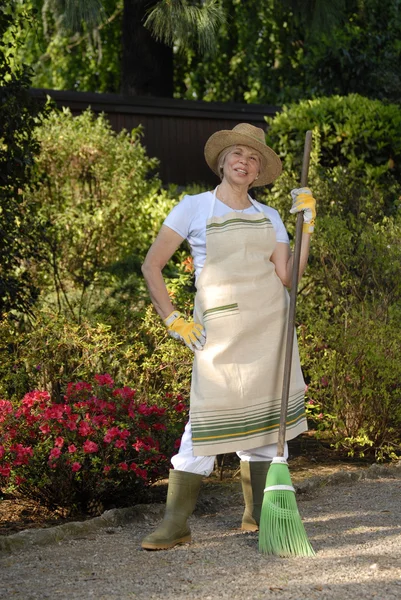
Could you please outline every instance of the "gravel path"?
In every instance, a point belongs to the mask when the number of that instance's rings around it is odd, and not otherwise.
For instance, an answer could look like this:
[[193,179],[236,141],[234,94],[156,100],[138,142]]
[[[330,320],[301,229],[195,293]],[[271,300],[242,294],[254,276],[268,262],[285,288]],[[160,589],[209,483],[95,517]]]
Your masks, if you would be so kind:
[[115,512],[93,520],[92,524],[70,532],[57,527],[59,542],[40,539],[40,532],[21,533],[9,537],[9,548],[3,546],[0,559],[1,579],[0,598],[24,600],[44,599],[61,600],[126,600],[130,599],[153,600],[221,599],[248,600],[270,599],[285,600],[399,600],[401,596],[401,467],[372,467],[362,472],[337,474],[330,478],[308,480],[299,485],[297,501],[309,537],[317,553],[316,557],[287,559],[261,555],[257,546],[257,534],[240,532],[238,528],[242,511],[241,493],[238,486],[207,487],[191,520],[193,543],[162,552],[148,552],[140,550],[140,541],[152,528],[161,514],[162,507],[153,505],[124,512],[126,524],[120,511],[120,526]]

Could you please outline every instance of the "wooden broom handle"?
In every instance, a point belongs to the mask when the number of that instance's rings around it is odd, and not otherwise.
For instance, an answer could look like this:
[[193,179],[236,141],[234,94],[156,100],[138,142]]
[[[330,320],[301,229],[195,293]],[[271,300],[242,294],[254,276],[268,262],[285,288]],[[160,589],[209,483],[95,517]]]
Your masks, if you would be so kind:
[[[284,369],[279,429],[278,438],[277,456],[283,457],[284,455],[286,424],[291,374],[292,358],[294,338],[295,316],[300,260],[302,238],[303,218],[303,212],[297,213],[293,264],[292,279],[290,295],[290,304],[289,308]],[[305,140],[301,174],[300,187],[306,187],[307,185],[310,155],[312,143],[312,133],[309,129],[306,133]]]

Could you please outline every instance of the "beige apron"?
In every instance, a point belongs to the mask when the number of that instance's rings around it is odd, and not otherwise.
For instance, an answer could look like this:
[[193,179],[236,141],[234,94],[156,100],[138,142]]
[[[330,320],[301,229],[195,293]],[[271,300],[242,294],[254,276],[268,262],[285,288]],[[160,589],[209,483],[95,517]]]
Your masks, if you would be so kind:
[[[221,217],[213,216],[216,190],[206,226],[206,262],[197,281],[194,319],[204,325],[207,339],[203,351],[195,352],[191,389],[190,410],[194,456],[204,456],[250,449],[277,442],[282,388],[289,295],[276,273],[270,258],[276,244],[276,236],[272,223],[254,201],[250,200],[260,212],[252,215],[233,211]],[[301,370],[297,344],[295,338],[287,419],[286,440],[292,439],[307,429],[304,401],[305,386]]]

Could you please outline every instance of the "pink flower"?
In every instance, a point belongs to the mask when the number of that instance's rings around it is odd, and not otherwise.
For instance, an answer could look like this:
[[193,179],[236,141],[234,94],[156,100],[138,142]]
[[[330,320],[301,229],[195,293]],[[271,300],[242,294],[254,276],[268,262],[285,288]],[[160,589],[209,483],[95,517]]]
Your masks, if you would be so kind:
[[181,438],[179,438],[175,441],[174,446],[174,448],[177,449],[179,449],[181,444]]
[[15,444],[10,447],[10,450],[16,454],[16,457],[13,463],[14,466],[26,465],[29,463],[29,459],[33,454],[33,449],[29,446],[25,447],[21,444]]
[[131,470],[139,477],[144,480],[147,480],[147,472],[146,470],[139,467],[138,466],[136,463],[132,463],[130,467]]
[[105,466],[104,467],[103,472],[106,474],[110,472],[111,468],[111,467],[107,465]]
[[68,451],[69,453],[73,453],[76,452],[77,448],[74,444],[70,444],[68,447]]
[[147,405],[143,403],[137,406],[138,413],[143,415],[148,416],[152,415],[161,416],[165,414],[166,410],[165,408],[160,408],[154,405],[150,406]]
[[46,422],[45,424],[39,427],[39,430],[45,435],[49,434],[51,430],[48,424]]
[[93,433],[93,429],[90,426],[86,421],[82,421],[79,423],[78,430],[79,434],[82,436],[87,436]]
[[54,403],[49,407],[44,410],[43,415],[45,419],[53,419],[58,420],[62,419],[64,410],[64,406],[63,405]]
[[174,408],[176,412],[180,413],[186,410],[187,408],[187,406],[182,402],[180,402],[176,404]]
[[99,385],[104,386],[113,387],[114,383],[114,381],[109,374],[96,374],[94,377],[96,381]]
[[7,414],[9,414],[13,412],[13,407],[11,402],[7,400],[0,400],[0,422],[3,422],[5,419]]
[[108,424],[108,420],[107,416],[103,415],[96,415],[92,417],[92,422],[98,427],[106,426]]
[[52,448],[49,455],[49,460],[53,460],[57,459],[61,455],[61,451],[59,448],[55,447],[56,448]]
[[125,441],[120,439],[114,443],[115,448],[126,449],[127,446]]
[[15,479],[15,484],[18,486],[25,482],[26,480],[26,478],[21,476],[16,476]]
[[167,429],[165,424],[159,423],[155,423],[152,427],[152,429],[157,430],[165,430]]
[[142,478],[142,479],[146,481],[147,479],[147,471],[144,469],[138,468],[137,472],[138,476]]
[[79,392],[84,390],[91,391],[92,387],[89,383],[81,381],[82,382],[73,383],[69,383],[67,387],[66,396],[64,397],[68,398],[73,395]]
[[55,446],[61,448],[64,444],[64,438],[60,436],[57,436],[55,440]]
[[5,449],[3,445],[0,445],[0,460],[5,454]]
[[81,464],[78,462],[73,462],[71,466],[72,471],[74,472],[78,472],[81,468]]
[[98,445],[94,442],[88,439],[88,441],[87,439],[83,445],[83,448],[85,453],[96,453],[98,450]]
[[120,388],[113,391],[113,395],[115,396],[119,396],[124,399],[127,400],[132,400],[136,394],[136,390],[131,389],[130,387],[125,386],[122,388]]
[[27,393],[24,397],[22,401],[22,404],[28,407],[32,407],[35,403],[46,402],[50,400],[50,395],[49,393],[44,391],[34,390],[34,391]]
[[149,437],[142,438],[144,439],[137,438],[136,442],[131,446],[138,452],[142,450],[146,452],[151,451],[155,449],[159,450],[159,442]]
[[120,430],[118,427],[114,426],[107,430],[106,435],[110,435],[112,439],[120,435]]
[[118,465],[120,469],[124,471],[128,471],[128,464],[125,462],[123,462]]
[[139,414],[147,416],[151,414],[151,408],[147,405],[143,403],[142,403],[137,406],[137,410]]
[[0,467],[0,476],[6,477],[7,478],[9,477],[11,472],[11,468],[9,464],[6,463],[4,466]]

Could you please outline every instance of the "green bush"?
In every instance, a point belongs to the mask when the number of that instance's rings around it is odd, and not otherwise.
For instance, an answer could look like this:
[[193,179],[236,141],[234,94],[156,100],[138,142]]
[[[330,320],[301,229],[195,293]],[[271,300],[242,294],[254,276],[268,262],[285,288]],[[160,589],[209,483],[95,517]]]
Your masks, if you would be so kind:
[[47,253],[47,267],[38,271],[37,276],[42,292],[42,301],[60,311],[68,311],[78,322],[85,313],[93,310],[109,291],[113,290],[129,274],[139,293],[143,290],[142,278],[138,279],[141,262],[162,221],[172,204],[172,200],[155,175],[158,160],[148,158],[141,142],[141,129],[116,134],[104,116],[95,117],[89,110],[74,118],[68,109],[52,114],[47,123],[36,131],[41,149],[36,162],[37,187],[34,197],[46,233],[43,240]]
[[309,178],[309,183],[317,200],[317,220],[308,267],[300,285],[297,313],[303,368],[308,385],[309,409],[313,426],[332,438],[334,443],[352,453],[369,453],[379,459],[401,453],[401,414],[397,407],[400,398],[397,380],[400,376],[395,349],[399,343],[398,326],[401,302],[401,280],[399,276],[401,224],[400,204],[401,194],[401,121],[398,107],[353,96],[322,98],[286,107],[270,122],[269,141],[285,160],[285,172],[262,199],[279,210],[287,224],[290,235],[294,234],[295,221],[289,214],[291,188],[299,186],[305,132],[309,129],[315,131]]
[[347,314],[339,314],[334,326],[329,326],[324,318],[301,328],[303,362],[309,378],[307,404],[311,426],[321,432],[331,433],[334,446],[347,450],[349,454],[362,456],[372,453],[378,461],[388,457],[397,458],[401,450],[400,436],[401,424],[401,364],[399,360],[399,350],[401,343],[401,333],[398,319],[389,319],[385,322],[382,315],[383,308],[380,304],[374,307],[365,303]]
[[156,403],[168,393],[183,394],[187,399],[189,394],[192,353],[183,345],[169,337],[161,320],[150,305],[145,310],[132,315],[129,329],[122,323],[113,328],[105,323],[92,324],[85,319],[78,324],[66,315],[41,311],[31,326],[24,330],[15,322],[3,320],[0,326],[0,397],[17,399],[33,389],[46,390],[54,401],[60,401],[70,380],[91,379],[97,372],[107,372],[116,380],[135,387],[142,401]]
[[6,1],[0,7],[0,253],[1,257],[0,278],[0,319],[5,312],[17,310],[26,312],[30,310],[39,293],[31,268],[32,262],[37,261],[41,258],[40,243],[41,230],[35,210],[35,205],[23,191],[26,186],[31,187],[32,168],[34,159],[39,150],[38,142],[35,136],[35,128],[38,122],[45,119],[48,110],[43,100],[34,100],[29,94],[31,71],[26,65],[20,66],[15,65],[14,57],[18,44],[16,29],[19,25],[31,19],[30,11],[24,8],[16,21],[13,14],[14,2]]
[[401,108],[395,104],[387,104],[377,100],[371,100],[357,94],[351,94],[347,96],[331,96],[302,101],[296,104],[284,106],[281,112],[274,117],[265,118],[269,125],[268,132],[268,141],[283,159],[286,167],[300,171],[300,164],[303,154],[303,146],[305,134],[308,129],[318,131],[320,140],[320,149],[319,165],[324,168],[339,168],[352,169],[366,179],[379,181],[391,177],[401,183]]
[[[18,398],[35,388],[47,390],[53,399],[61,399],[68,382],[78,378],[90,378],[97,372],[109,372],[117,381],[134,382],[143,401],[155,402],[167,392],[188,394],[191,356],[188,350],[168,337],[160,319],[150,306],[140,266],[164,218],[179,197],[176,187],[162,190],[159,179],[151,174],[158,162],[148,158],[142,145],[140,130],[115,134],[103,116],[96,117],[89,111],[75,118],[69,111],[54,112],[37,134],[41,147],[36,166],[37,189],[32,197],[47,232],[42,241],[47,251],[47,263],[31,267],[41,292],[35,313],[29,319],[17,320],[5,319],[0,325],[0,393],[7,398]],[[178,308],[191,314],[193,298],[193,275],[187,249],[180,249],[168,264],[165,271],[170,291]]]

